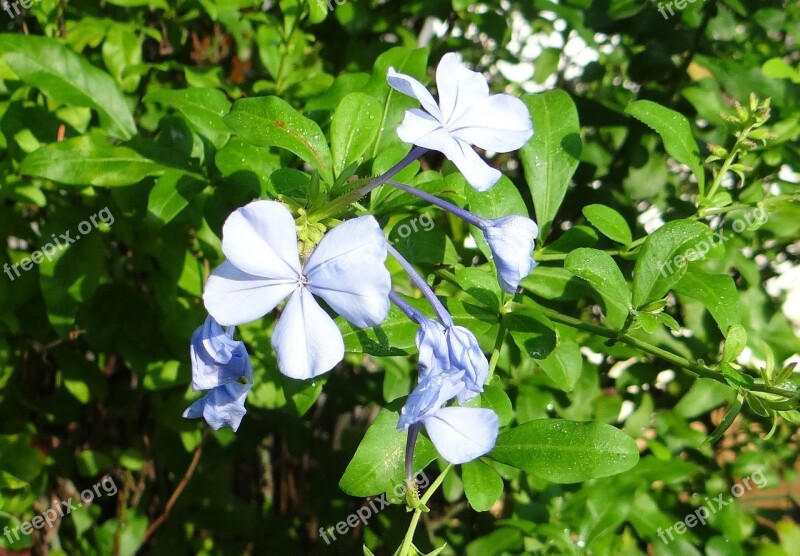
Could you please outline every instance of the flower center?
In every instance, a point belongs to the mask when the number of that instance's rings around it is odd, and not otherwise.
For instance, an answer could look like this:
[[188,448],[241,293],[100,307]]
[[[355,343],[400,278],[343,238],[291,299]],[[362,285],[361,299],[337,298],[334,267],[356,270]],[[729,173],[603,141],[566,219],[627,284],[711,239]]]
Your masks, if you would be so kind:
[[296,284],[298,288],[300,288],[308,286],[310,282],[306,276],[302,274],[299,274],[296,280]]

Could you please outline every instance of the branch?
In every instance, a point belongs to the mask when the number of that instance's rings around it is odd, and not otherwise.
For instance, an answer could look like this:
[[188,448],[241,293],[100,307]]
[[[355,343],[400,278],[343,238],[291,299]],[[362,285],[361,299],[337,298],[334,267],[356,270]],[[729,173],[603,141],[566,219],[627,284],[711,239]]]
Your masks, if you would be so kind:
[[149,539],[168,517],[172,509],[188,483],[198,464],[207,435],[208,429],[205,429],[201,440],[195,451],[191,462],[185,474],[168,501],[162,514],[156,520],[151,523],[146,532],[143,539],[143,544]]

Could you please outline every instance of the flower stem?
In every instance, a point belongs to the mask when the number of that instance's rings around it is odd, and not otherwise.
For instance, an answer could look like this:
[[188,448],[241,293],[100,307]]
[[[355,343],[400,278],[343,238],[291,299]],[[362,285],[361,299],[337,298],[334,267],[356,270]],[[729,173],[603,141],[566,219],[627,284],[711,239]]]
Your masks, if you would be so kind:
[[415,445],[422,425],[419,423],[415,423],[409,426],[408,431],[405,453],[405,472],[406,482],[409,483],[413,480],[414,473],[413,464]]
[[409,276],[414,284],[419,288],[432,307],[442,325],[449,327],[453,326],[453,321],[451,316],[447,310],[424,279],[402,255],[393,247],[389,244],[388,249],[389,253],[394,257]]
[[390,291],[389,296],[390,300],[411,320],[417,324],[421,324],[421,321],[426,318],[425,315],[409,304],[404,300],[394,291]]
[[[719,372],[700,363],[693,361],[634,337],[626,333],[621,334],[617,331],[589,323],[584,322],[556,311],[538,305],[536,310],[551,320],[594,335],[611,339],[630,346],[663,360],[671,363],[699,377],[708,378],[726,385],[728,384],[723,375]],[[749,390],[758,392],[769,393],[789,399],[800,399],[800,391],[795,391],[772,387],[756,383]],[[525,296],[532,297],[530,293],[526,291]]]
[[486,222],[486,220],[454,204],[439,198],[428,193],[420,190],[412,186],[392,180],[388,180],[386,184],[406,192],[445,210],[473,225],[477,227],[482,227]]
[[491,380],[494,372],[498,363],[503,343],[504,343],[507,331],[507,326],[504,320],[501,320],[493,350],[490,357],[488,375],[486,381],[487,385]]
[[374,178],[365,185],[341,196],[328,203],[322,210],[313,214],[313,220],[317,222],[337,215],[347,210],[350,205],[356,202],[377,187],[384,184],[394,176],[423,155],[428,149],[421,147],[414,147],[404,158],[383,174]]
[[[723,384],[728,385],[723,375],[718,371],[702,364],[688,359],[625,333],[582,321],[547,308],[537,303],[536,310],[553,321],[598,336],[610,339],[622,343],[675,365],[696,376],[712,379]],[[773,387],[763,384],[756,383],[748,390],[757,392],[768,393],[788,399],[800,399],[800,390],[796,391]],[[456,284],[455,276],[447,270],[439,270],[435,273],[444,280]],[[525,296],[535,300],[534,294],[526,290],[522,290]]]
[[[403,543],[395,556],[413,556],[411,552],[414,534],[423,510],[420,508],[415,509],[407,532],[404,539]],[[442,483],[444,479],[453,467],[450,463],[434,481],[430,487],[420,499],[422,506],[426,506],[433,494]]]

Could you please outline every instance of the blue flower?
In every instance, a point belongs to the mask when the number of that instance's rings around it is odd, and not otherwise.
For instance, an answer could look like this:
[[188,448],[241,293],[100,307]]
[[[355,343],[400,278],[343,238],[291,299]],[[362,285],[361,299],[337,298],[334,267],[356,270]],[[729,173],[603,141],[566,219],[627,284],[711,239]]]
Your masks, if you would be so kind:
[[441,373],[460,373],[461,381],[464,387],[457,395],[459,402],[463,404],[470,400],[483,391],[483,386],[488,376],[489,364],[474,335],[466,328],[452,324],[445,326],[433,319],[426,319],[421,320],[416,340],[419,353],[420,380]]
[[449,462],[455,464],[466,463],[486,454],[494,447],[499,429],[499,420],[497,414],[490,409],[467,407],[444,407],[446,403],[465,389],[462,371],[435,374],[423,379],[409,396],[401,412],[398,429],[403,430],[418,424],[424,426],[428,435],[440,455]]
[[521,280],[531,273],[536,263],[531,255],[538,235],[538,227],[531,219],[521,216],[512,215],[493,220],[486,220],[480,224],[493,255],[494,261],[497,268],[499,284],[503,290],[509,293],[515,293]]
[[230,327],[226,332],[213,318],[208,316],[203,326],[199,327],[192,335],[190,350],[192,365],[192,386],[195,391],[208,390],[238,379],[243,376],[252,376],[252,369],[249,356],[243,342],[233,340],[234,327]]
[[208,394],[192,404],[182,415],[186,418],[196,418],[203,417],[215,431],[224,426],[237,430],[246,412],[244,405],[247,395],[253,384],[253,371],[249,356],[243,343],[232,339],[234,329],[223,330],[210,315],[203,325],[194,332],[190,349],[192,364],[192,385],[194,390],[209,390]]
[[302,267],[300,262],[295,224],[290,212],[280,203],[272,201],[256,201],[234,212],[224,224],[222,248],[227,260],[213,272],[206,285],[204,299],[207,310],[223,326],[243,324],[263,317],[288,296],[288,301],[271,337],[281,373],[293,378],[308,379],[329,371],[344,357],[344,342],[339,328],[313,297],[318,295],[336,312],[357,327],[376,326],[384,320],[389,308],[390,276],[384,265],[388,246],[381,229],[373,216],[365,216],[344,222],[326,234]]
[[439,97],[438,104],[427,88],[415,79],[389,68],[387,78],[389,85],[396,90],[418,100],[424,109],[413,109],[406,111],[404,119],[397,131],[399,137],[405,142],[441,152],[456,165],[471,186],[478,191],[486,191],[500,179],[501,173],[487,164],[473,149],[473,145],[489,151],[504,153],[521,148],[534,134],[528,108],[520,99],[504,94],[490,95],[489,86],[484,76],[465,67],[458,54],[448,53],[443,56],[437,69],[436,78]]
[[245,384],[234,382],[214,388],[205,396],[195,402],[184,412],[183,416],[190,419],[203,417],[214,430],[227,426],[236,432],[247,410],[244,405],[248,393],[252,386],[252,376],[251,383]]

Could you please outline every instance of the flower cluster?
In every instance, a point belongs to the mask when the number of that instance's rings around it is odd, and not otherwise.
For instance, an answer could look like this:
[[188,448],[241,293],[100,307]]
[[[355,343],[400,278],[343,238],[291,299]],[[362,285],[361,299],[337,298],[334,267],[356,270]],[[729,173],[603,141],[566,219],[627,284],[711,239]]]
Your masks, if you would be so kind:
[[[301,260],[295,221],[290,211],[278,201],[259,200],[235,211],[223,225],[222,249],[226,259],[207,280],[203,298],[210,317],[192,336],[193,389],[209,392],[186,410],[184,417],[203,417],[215,429],[227,425],[236,431],[246,411],[244,403],[253,381],[252,367],[244,344],[233,339],[235,327],[261,318],[287,300],[271,336],[279,371],[293,379],[310,379],[332,370],[344,357],[344,344],[341,332],[318,299],[357,328],[381,325],[392,301],[420,327],[416,339],[419,355],[419,382],[409,396],[399,418],[398,429],[409,431],[408,467],[416,437],[423,426],[442,457],[452,463],[465,463],[485,454],[494,447],[499,428],[497,415],[490,409],[463,406],[482,392],[489,375],[489,364],[473,333],[458,325],[418,272],[388,244],[376,219],[369,214],[342,222],[328,231],[305,260]],[[491,95],[483,75],[466,69],[456,54],[446,54],[437,69],[438,103],[421,83],[390,68],[387,77],[390,86],[419,100],[424,110],[409,109],[397,131],[401,139],[416,146],[402,161],[358,191],[360,196],[383,184],[402,189],[458,216],[482,232],[491,251],[502,290],[513,294],[535,265],[531,255],[538,232],[536,224],[525,216],[512,215],[489,220],[390,178],[429,149],[438,150],[453,162],[475,190],[486,191],[502,177],[499,171],[485,163],[472,147],[506,153],[521,147],[533,134],[528,108],[519,99],[505,94]],[[397,260],[430,303],[437,317],[430,319],[392,291],[390,275],[384,264],[388,252]]]

